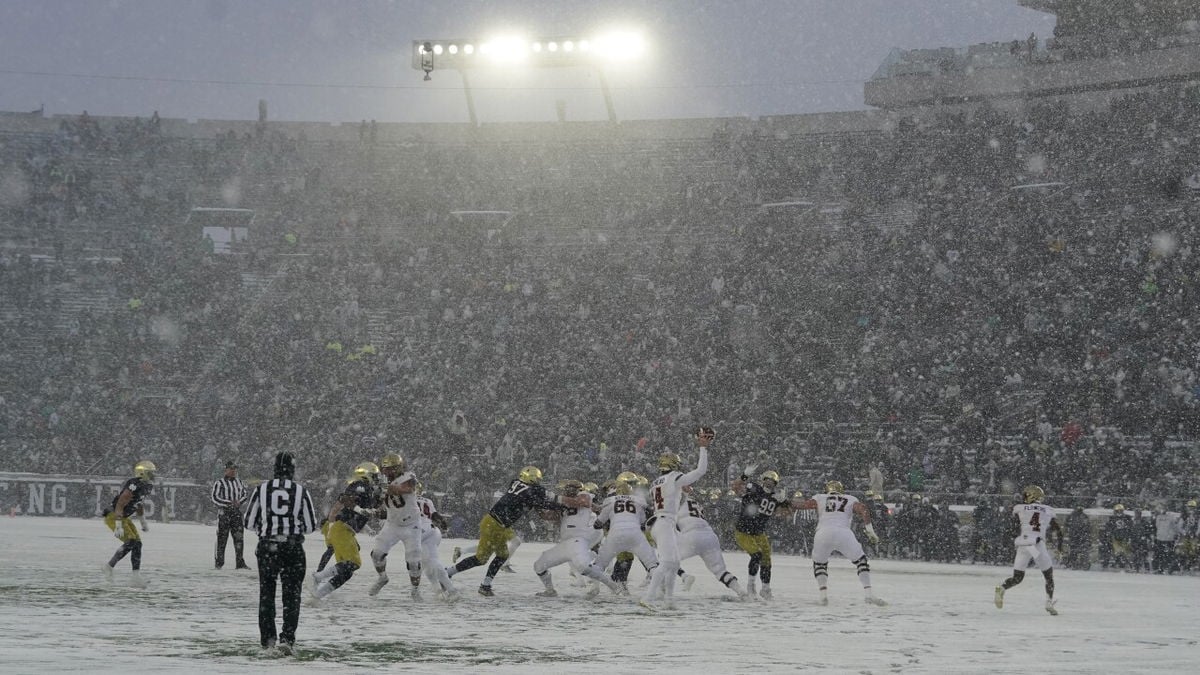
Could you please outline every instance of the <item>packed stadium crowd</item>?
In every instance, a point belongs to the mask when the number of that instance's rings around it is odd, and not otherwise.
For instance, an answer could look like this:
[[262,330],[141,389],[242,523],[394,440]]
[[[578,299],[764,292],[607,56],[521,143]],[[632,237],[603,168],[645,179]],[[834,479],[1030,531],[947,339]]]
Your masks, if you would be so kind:
[[[466,529],[517,465],[536,464],[555,477],[598,480],[644,466],[665,449],[686,447],[687,431],[703,419],[721,430],[706,488],[724,488],[748,466],[775,468],[790,488],[809,492],[831,477],[929,511],[923,523],[954,517],[947,504],[998,504],[1017,486],[1037,480],[1055,505],[1181,509],[1197,492],[1196,256],[1200,122],[1197,88],[1172,87],[1115,100],[1105,112],[1078,112],[1047,103],[1019,115],[991,109],[902,121],[883,132],[819,138],[757,133],[695,141],[690,151],[713,160],[729,179],[700,193],[665,160],[652,170],[666,188],[656,195],[629,186],[627,157],[559,170],[571,152],[547,140],[513,161],[506,145],[386,144],[365,136],[352,148],[291,138],[263,123],[257,133],[198,141],[164,137],[156,116],[105,128],[84,114],[49,134],[0,134],[2,363],[0,457],[10,470],[119,475],[132,460],[153,456],[163,475],[206,480],[230,457],[249,467],[285,448],[303,456],[307,474],[336,489],[349,468],[386,447],[400,452]],[[253,238],[224,256],[180,222],[209,198],[257,210]],[[565,227],[517,236],[520,218],[499,233],[447,211],[459,204],[516,210],[537,204]],[[895,554],[972,559],[985,548],[968,529],[953,543],[934,544],[911,528],[892,538]],[[423,171],[403,186],[375,170],[420,155]],[[575,219],[607,232],[586,242],[560,235]],[[360,165],[321,159],[355,154],[373,158]],[[769,209],[759,203],[804,197]]]

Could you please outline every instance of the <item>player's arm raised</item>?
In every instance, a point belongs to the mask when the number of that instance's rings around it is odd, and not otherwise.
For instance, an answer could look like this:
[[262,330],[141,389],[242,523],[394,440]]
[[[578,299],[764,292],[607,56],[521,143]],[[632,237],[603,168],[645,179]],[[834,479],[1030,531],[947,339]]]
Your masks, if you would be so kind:
[[706,473],[708,466],[708,446],[715,437],[715,431],[708,427],[700,427],[695,436],[696,441],[699,448],[699,455],[697,468],[681,476],[677,481],[679,485],[684,486],[693,484],[700,480]]

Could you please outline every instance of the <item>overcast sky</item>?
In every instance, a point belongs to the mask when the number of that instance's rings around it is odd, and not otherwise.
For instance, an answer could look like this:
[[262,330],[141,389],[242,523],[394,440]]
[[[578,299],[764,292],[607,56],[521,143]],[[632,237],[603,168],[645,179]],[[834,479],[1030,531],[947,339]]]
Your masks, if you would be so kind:
[[[255,119],[258,99],[268,99],[271,119],[326,121],[466,121],[467,115],[458,73],[436,71],[428,84],[409,64],[411,39],[482,36],[513,28],[529,36],[579,34],[617,25],[640,27],[654,51],[642,66],[607,72],[621,119],[778,114],[862,109],[862,85],[892,48],[955,46],[1052,34],[1054,17],[1017,6],[1017,0],[726,0],[722,1],[422,0],[0,0],[0,111],[34,110],[44,103],[47,114],[88,112],[103,115],[147,115],[156,108],[166,118]],[[480,121],[553,120],[556,100],[565,100],[569,119],[602,119],[605,114],[594,71],[573,70],[472,73]]]

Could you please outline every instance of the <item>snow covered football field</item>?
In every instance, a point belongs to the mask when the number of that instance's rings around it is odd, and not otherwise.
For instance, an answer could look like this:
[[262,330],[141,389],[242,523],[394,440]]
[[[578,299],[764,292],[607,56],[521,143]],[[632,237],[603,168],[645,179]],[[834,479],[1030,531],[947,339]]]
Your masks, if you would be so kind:
[[[488,599],[474,593],[483,570],[473,570],[456,577],[464,599],[453,606],[435,600],[427,588],[424,602],[411,605],[402,571],[376,599],[365,595],[374,570],[363,570],[319,608],[303,607],[295,657],[267,658],[259,652],[256,622],[257,572],[233,571],[231,549],[225,571],[212,570],[214,528],[191,523],[153,524],[146,535],[143,571],[151,586],[141,591],[128,587],[128,560],[118,566],[113,584],[105,581],[99,567],[119,545],[100,521],[44,517],[0,518],[5,546],[0,552],[0,673],[120,672],[237,673],[260,669],[287,672],[381,671],[442,672],[480,667],[511,672],[744,672],[748,671],[1070,673],[1193,672],[1200,657],[1196,619],[1200,598],[1200,578],[1056,570],[1060,616],[1048,616],[1042,608],[1041,576],[1034,571],[1008,595],[1004,611],[992,607],[992,589],[1007,574],[1007,569],[874,560],[874,585],[889,607],[865,605],[851,565],[842,559],[830,563],[830,606],[819,607],[809,559],[777,555],[774,570],[775,601],[744,604],[722,600],[728,594],[694,558],[683,565],[699,578],[691,592],[679,595],[678,611],[647,616],[628,600],[605,593],[595,602],[583,599],[563,568],[554,569],[559,599],[532,597],[541,587],[530,566],[545,544],[524,544],[513,560],[518,572],[497,578],[497,597]],[[746,555],[726,553],[732,570],[744,577]],[[323,547],[319,536],[308,539],[310,571]],[[442,557],[447,563],[456,542],[443,542]],[[370,549],[369,537],[361,537],[364,553]],[[632,586],[641,580],[636,565]]]

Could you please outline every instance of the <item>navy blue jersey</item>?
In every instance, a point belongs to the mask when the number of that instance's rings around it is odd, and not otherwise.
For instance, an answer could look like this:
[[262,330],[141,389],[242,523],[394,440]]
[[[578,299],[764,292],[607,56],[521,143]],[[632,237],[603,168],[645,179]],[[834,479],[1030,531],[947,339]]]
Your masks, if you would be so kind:
[[551,510],[559,510],[563,508],[551,494],[550,496],[542,485],[530,484],[517,480],[513,480],[508,490],[493,506],[489,512],[496,520],[506,527],[511,527],[524,515],[529,511],[534,509]]
[[132,496],[120,516],[126,518],[133,515],[143,500],[151,496],[153,492],[153,484],[144,480],[139,477],[134,477],[125,481],[121,489],[113,499],[110,510],[115,511],[119,499],[121,494],[128,490]]

